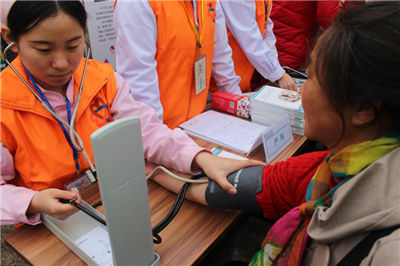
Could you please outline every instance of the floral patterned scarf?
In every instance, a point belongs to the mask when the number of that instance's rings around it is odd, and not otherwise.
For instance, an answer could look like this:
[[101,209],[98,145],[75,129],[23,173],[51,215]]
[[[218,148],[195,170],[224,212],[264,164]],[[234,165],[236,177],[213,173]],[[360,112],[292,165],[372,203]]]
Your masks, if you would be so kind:
[[[307,229],[315,209],[320,206],[331,206],[334,193],[343,184],[374,162],[400,146],[400,134],[391,134],[379,139],[352,145],[347,147],[335,155],[328,155],[317,170],[308,186],[306,194],[306,202],[300,206],[293,209],[275,223],[268,233],[262,245],[262,249],[253,257],[249,265],[301,265],[303,254],[308,241]],[[329,190],[330,183],[332,178],[336,185],[333,189]]]

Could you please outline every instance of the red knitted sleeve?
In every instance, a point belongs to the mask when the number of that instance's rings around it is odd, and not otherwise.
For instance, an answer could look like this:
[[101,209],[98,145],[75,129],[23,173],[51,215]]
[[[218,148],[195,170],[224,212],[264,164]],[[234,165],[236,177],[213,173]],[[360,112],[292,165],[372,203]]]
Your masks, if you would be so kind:
[[316,16],[319,24],[323,29],[327,29],[340,11],[339,2],[337,1],[316,1],[317,7],[317,12]]
[[319,166],[328,153],[328,151],[324,151],[322,152],[314,152],[291,158],[285,161],[266,166],[263,171],[262,191],[259,192],[256,197],[259,204],[264,213],[264,216],[269,219],[278,219],[293,208],[299,205],[305,201],[305,196],[307,187],[311,179]]

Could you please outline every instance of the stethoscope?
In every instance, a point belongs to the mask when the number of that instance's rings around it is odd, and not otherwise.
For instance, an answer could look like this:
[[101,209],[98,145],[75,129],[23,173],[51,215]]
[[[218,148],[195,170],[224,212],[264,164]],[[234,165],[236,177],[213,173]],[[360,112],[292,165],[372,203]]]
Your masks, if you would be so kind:
[[[74,148],[79,152],[81,152],[88,163],[91,169],[86,171],[85,174],[90,181],[92,183],[96,182],[96,170],[90,159],[85,152],[82,140],[74,129],[75,119],[80,101],[82,89],[91,50],[91,48],[87,41],[85,41],[87,48],[87,55],[82,78],[78,94],[75,101],[76,103],[75,108],[70,120],[69,124],[56,114],[39,88],[27,69],[25,68],[31,81],[35,88],[37,87],[36,91],[32,88],[11,64],[7,58],[7,53],[10,48],[16,44],[14,42],[7,46],[4,51],[4,56],[5,60],[8,65],[24,83],[34,95],[36,98],[49,113],[60,123],[69,129],[69,137]],[[153,242],[156,244],[160,244],[162,240],[159,234],[173,219],[180,209],[184,200],[189,183],[207,183],[209,180],[197,180],[198,178],[206,176],[203,172],[200,175],[194,176],[189,180],[185,179],[174,174],[165,169],[164,167],[158,166],[145,178],[147,179],[160,169],[177,179],[186,183],[179,192],[176,200],[172,208],[166,217],[157,225],[153,229]],[[107,225],[105,220],[92,211],[74,201],[78,198],[76,197],[71,200],[66,200],[60,199],[60,202],[65,203],[70,203],[104,225]],[[78,145],[75,139],[76,138],[79,144]]]
[[[6,47],[4,51],[4,58],[6,62],[15,73],[23,82],[29,89],[35,97],[41,104],[57,121],[63,129],[68,141],[68,135],[64,127],[66,127],[69,131],[69,136],[71,148],[78,153],[80,151],[91,168],[85,172],[85,173],[90,182],[92,183],[96,182],[96,170],[93,164],[84,149],[83,143],[80,137],[74,128],[76,115],[81,98],[82,90],[91,51],[91,48],[88,42],[85,39],[85,43],[87,47],[87,53],[86,60],[80,85],[78,94],[75,100],[75,108],[72,114],[69,118],[70,122],[69,123],[65,121],[57,115],[45,97],[40,90],[27,69],[26,69],[32,83],[37,88],[36,92],[28,83],[18,72],[12,65],[9,61],[7,57],[7,51],[16,44],[13,42]],[[78,178],[79,176],[79,163],[76,167]],[[77,155],[74,154],[74,158],[77,164]],[[41,97],[38,93],[42,95]]]

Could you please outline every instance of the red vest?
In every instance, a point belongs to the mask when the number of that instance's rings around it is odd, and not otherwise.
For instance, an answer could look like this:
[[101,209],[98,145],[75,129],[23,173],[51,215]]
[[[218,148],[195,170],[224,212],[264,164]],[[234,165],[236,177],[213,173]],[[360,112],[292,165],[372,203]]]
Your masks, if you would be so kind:
[[306,66],[307,59],[313,47],[318,36],[318,32],[320,28],[327,29],[340,10],[338,1],[299,1],[285,0],[283,1],[274,1],[274,8],[272,9],[270,17],[274,24],[274,34],[276,38],[276,47],[278,52],[280,65],[290,67],[295,69]]

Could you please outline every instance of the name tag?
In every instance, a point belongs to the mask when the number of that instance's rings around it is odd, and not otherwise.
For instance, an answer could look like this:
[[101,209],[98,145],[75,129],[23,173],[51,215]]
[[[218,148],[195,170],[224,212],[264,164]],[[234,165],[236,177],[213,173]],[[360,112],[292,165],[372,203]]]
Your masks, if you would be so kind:
[[196,60],[194,65],[195,73],[195,84],[196,96],[206,89],[207,88],[206,69],[206,55],[205,55]]
[[64,185],[65,190],[69,190],[69,192],[72,188],[76,188],[80,191],[81,191],[85,188],[92,184],[89,180],[88,178],[85,174],[69,182]]
[[284,117],[272,125],[262,133],[263,144],[266,157],[266,163],[269,163],[287,147],[294,140],[291,128],[290,120],[289,119],[289,115],[285,115]]

